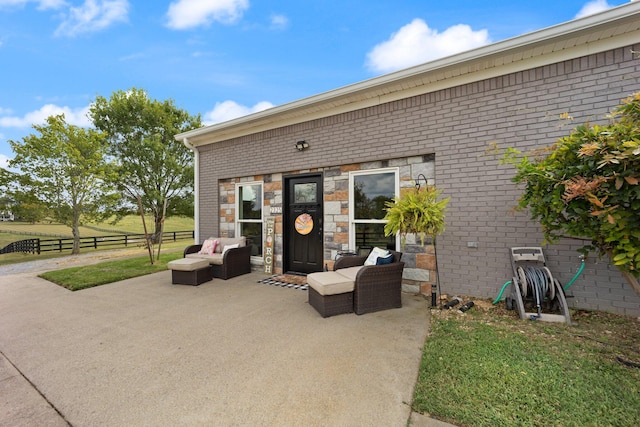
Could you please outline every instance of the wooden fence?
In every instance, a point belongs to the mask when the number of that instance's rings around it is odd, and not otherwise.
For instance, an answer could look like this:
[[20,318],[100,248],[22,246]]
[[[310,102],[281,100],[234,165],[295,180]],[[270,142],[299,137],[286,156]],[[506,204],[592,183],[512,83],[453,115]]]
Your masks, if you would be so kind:
[[[59,251],[60,252],[73,250],[73,238],[44,239],[34,238],[13,242],[0,250],[0,254],[11,253],[17,252],[39,254],[43,252]],[[95,249],[107,247],[115,247],[140,246],[146,244],[146,238],[145,234],[132,234],[126,235],[121,234],[114,235],[87,237],[80,238],[80,248],[91,248]],[[194,230],[189,231],[163,232],[163,242],[194,239]]]

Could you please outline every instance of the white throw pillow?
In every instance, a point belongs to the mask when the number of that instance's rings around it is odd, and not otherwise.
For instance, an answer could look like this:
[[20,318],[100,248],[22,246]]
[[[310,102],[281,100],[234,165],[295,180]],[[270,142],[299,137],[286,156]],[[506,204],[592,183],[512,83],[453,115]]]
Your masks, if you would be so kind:
[[238,242],[237,244],[225,245],[223,249],[222,253],[223,257],[224,255],[229,249],[238,248],[239,246]]
[[389,251],[376,247],[374,247],[367,258],[364,263],[365,266],[374,265],[376,265],[378,256],[379,257],[385,257],[389,255]]

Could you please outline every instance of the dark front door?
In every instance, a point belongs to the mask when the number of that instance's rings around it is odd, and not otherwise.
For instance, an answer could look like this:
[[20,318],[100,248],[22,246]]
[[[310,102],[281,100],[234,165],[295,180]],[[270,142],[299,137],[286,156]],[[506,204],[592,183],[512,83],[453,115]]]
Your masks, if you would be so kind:
[[285,234],[284,261],[284,271],[303,273],[309,273],[323,270],[323,194],[322,174],[292,176],[285,178],[285,198],[284,202],[285,210],[283,217],[284,222],[283,229]]

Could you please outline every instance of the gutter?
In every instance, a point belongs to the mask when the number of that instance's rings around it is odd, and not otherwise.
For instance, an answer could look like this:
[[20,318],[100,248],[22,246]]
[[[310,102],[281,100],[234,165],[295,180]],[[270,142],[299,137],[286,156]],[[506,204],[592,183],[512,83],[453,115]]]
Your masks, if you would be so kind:
[[185,146],[194,153],[194,232],[195,244],[200,244],[199,234],[200,236],[199,205],[199,150],[193,145],[189,142],[187,137],[184,137],[182,141]]

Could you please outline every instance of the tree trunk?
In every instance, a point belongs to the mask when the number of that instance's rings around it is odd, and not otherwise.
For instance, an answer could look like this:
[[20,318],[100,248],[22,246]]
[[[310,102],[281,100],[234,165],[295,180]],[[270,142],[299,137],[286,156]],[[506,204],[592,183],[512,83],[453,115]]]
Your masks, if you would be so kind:
[[[636,277],[629,272],[619,268],[619,270],[623,276],[629,284],[634,292],[640,297],[640,283]],[[613,255],[611,251],[606,251],[607,255],[611,264],[613,265]]]
[[147,249],[148,249],[150,260],[150,262],[153,266],[154,262],[154,256],[152,246],[152,242],[149,237],[147,229],[146,224],[141,198],[138,194],[136,196],[139,208],[139,213],[140,213],[144,231]]
[[163,209],[161,221],[161,225],[159,237],[157,258],[159,261],[160,257],[161,249],[163,239],[164,227],[166,211],[167,203],[168,199],[165,198],[163,205]]
[[79,224],[79,220],[75,218],[73,220],[72,230],[73,242],[72,251],[72,255],[76,255],[80,253],[80,239]]
[[162,215],[157,215],[159,216],[154,216],[155,227],[154,238],[154,244],[158,244],[160,242],[160,238],[161,234],[163,231],[163,223],[164,221]]
[[640,283],[637,278],[630,273],[629,272],[620,270],[624,278],[625,278],[636,294],[640,297]]

